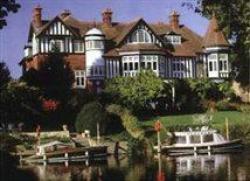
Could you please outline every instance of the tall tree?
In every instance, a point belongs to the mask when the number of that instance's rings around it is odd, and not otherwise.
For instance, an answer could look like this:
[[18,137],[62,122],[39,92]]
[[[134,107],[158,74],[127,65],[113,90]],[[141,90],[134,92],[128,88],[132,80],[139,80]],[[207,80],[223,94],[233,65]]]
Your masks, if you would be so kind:
[[244,0],[187,0],[183,2],[183,5],[195,10],[195,12],[199,13],[206,17],[210,17],[214,13],[218,19],[220,28],[222,29],[229,39],[233,40],[233,50],[235,54],[232,58],[236,61],[232,62],[238,67],[240,71],[237,80],[245,85],[249,85],[250,77],[250,1]]
[[10,81],[6,86],[0,93],[0,122],[5,123],[5,124],[10,122],[12,123],[23,122],[27,125],[35,124],[36,119],[40,116],[40,108],[41,102],[39,98],[40,98],[40,92],[37,88],[28,86],[27,85],[26,83],[18,81]]
[[57,106],[56,110],[48,112],[45,111],[47,121],[51,122],[51,120],[55,120],[55,126],[64,123],[68,123],[72,120],[74,115],[74,111],[72,111],[72,106],[69,101],[72,95],[72,88],[74,80],[74,76],[73,72],[70,67],[68,62],[67,62],[62,54],[55,48],[52,53],[49,54],[38,70],[32,69],[25,73],[21,79],[25,81],[28,85],[37,87],[41,90],[45,103],[48,101],[56,102],[58,106]]
[[0,29],[1,29],[5,26],[7,25],[6,18],[7,17],[9,12],[11,12],[16,13],[21,6],[19,5],[21,4],[16,3],[16,0],[1,0],[0,3]]
[[6,85],[11,79],[10,72],[8,68],[4,62],[0,62],[0,93],[4,85]]

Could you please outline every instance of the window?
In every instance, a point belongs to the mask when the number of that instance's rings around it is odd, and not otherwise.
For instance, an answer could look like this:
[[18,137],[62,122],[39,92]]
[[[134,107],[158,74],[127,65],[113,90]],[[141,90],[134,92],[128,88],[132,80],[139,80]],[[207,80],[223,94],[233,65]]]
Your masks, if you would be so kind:
[[75,40],[74,43],[74,51],[77,52],[84,52],[84,46],[83,42],[79,40]]
[[208,134],[203,136],[203,141],[206,142],[212,142],[213,140],[213,135],[212,134]]
[[153,70],[157,70],[157,63],[155,62],[153,62]]
[[75,72],[74,70],[75,76],[75,87],[78,88],[84,88],[85,86],[85,74],[83,70],[76,70]]
[[131,38],[131,42],[143,43],[147,43],[152,42],[151,37],[151,36],[146,30],[142,29],[139,29],[137,30],[132,34]]
[[127,71],[128,70],[127,63],[124,63],[124,70]]
[[176,143],[183,144],[187,143],[186,142],[186,137],[184,136],[177,136],[176,139]]
[[147,69],[151,69],[151,62],[147,62]]
[[219,57],[219,70],[222,71],[228,71],[228,64],[227,55],[225,54],[220,54]]
[[103,41],[98,40],[92,41],[94,40],[90,41],[87,41],[86,44],[86,48],[89,49],[103,49],[104,47]]
[[50,51],[56,50],[55,49],[59,51],[59,52],[63,52],[64,50],[64,44],[63,40],[57,40],[59,39],[55,40],[50,40],[50,45],[49,43],[50,49],[49,47]]
[[133,70],[133,63],[131,61],[129,64],[129,70]]
[[213,71],[213,66],[212,62],[209,62],[209,71]]
[[192,135],[191,137],[190,135],[190,142],[193,143],[200,143],[201,141],[200,136],[196,135]]
[[145,62],[141,62],[141,68],[144,69],[145,69]]
[[135,62],[135,70],[138,70],[138,62]]
[[177,44],[181,44],[181,36],[177,35],[167,35],[166,34],[165,39],[167,43]]

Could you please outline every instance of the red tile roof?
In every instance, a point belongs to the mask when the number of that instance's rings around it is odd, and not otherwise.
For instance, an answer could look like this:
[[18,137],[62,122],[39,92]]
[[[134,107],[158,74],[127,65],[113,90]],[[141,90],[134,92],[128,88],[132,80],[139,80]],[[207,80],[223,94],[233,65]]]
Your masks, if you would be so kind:
[[[228,44],[222,32],[218,30],[218,25],[214,16],[210,22],[209,27],[204,39],[196,33],[191,30],[185,26],[181,25],[177,28],[173,29],[169,24],[163,23],[151,23],[147,24],[150,29],[155,33],[157,37],[161,37],[172,32],[180,35],[182,39],[182,43],[179,45],[175,45],[170,49],[167,50],[174,56],[196,56],[196,54],[203,51],[202,49],[204,45],[206,47],[216,45],[224,46]],[[105,35],[106,43],[106,51],[105,56],[118,56],[118,51],[122,51],[126,49],[130,51],[130,50],[134,50],[139,49],[143,47],[144,50],[148,48],[149,50],[157,47],[152,47],[153,45],[149,47],[142,45],[140,47],[131,45],[132,46],[126,46],[121,47],[120,44],[140,21],[146,22],[141,18],[131,22],[123,23],[113,22],[112,26],[108,26],[100,22],[86,22],[80,21],[76,19],[70,15],[63,18],[59,14],[59,19],[62,20],[67,27],[70,27],[70,30],[76,32],[73,34],[83,37],[87,31],[94,27],[102,30]],[[44,21],[45,25],[41,28],[36,31],[37,33],[41,33],[51,22]]]
[[222,31],[220,30],[219,29],[217,20],[214,14],[211,19],[208,28],[208,29],[203,40],[203,43],[204,47],[222,46],[229,46],[229,44],[224,35]]

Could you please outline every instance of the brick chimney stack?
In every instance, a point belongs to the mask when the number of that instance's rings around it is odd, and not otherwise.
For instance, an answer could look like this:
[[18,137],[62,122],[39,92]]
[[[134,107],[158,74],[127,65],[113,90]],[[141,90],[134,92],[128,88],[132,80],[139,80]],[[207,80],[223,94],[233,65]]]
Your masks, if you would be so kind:
[[170,25],[172,29],[178,29],[179,27],[179,17],[180,15],[175,11],[174,11],[170,14],[169,18],[170,16]]
[[105,9],[102,13],[102,18],[103,24],[108,26],[112,26],[112,15],[113,13],[111,9],[109,8]]
[[36,28],[40,28],[42,25],[42,7],[41,9],[40,5],[37,5],[33,10],[33,19],[32,20],[33,24]]
[[71,15],[71,14],[70,10],[66,10],[68,9],[64,10],[61,14],[61,18],[63,19],[66,18],[66,17]]

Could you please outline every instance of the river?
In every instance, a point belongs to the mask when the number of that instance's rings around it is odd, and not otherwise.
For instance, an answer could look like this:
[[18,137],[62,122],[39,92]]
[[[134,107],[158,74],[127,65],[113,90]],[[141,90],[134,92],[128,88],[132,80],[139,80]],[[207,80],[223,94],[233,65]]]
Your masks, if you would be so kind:
[[165,155],[159,155],[148,158],[142,158],[130,159],[126,156],[121,156],[117,159],[110,155],[106,160],[101,160],[93,162],[67,162],[59,164],[54,164],[26,166],[20,166],[22,169],[29,170],[35,174],[40,180],[58,180],[62,181],[73,180],[95,180],[102,181],[106,180],[109,181],[113,180],[117,181],[122,180],[135,181],[144,180],[148,181],[153,180],[157,181],[170,180],[246,180],[250,180],[250,150],[246,150],[241,152],[228,154],[208,155],[198,155],[175,157],[169,157]]

